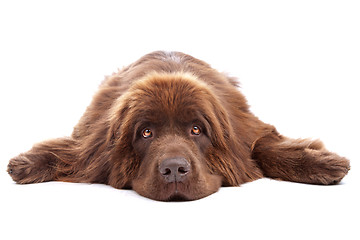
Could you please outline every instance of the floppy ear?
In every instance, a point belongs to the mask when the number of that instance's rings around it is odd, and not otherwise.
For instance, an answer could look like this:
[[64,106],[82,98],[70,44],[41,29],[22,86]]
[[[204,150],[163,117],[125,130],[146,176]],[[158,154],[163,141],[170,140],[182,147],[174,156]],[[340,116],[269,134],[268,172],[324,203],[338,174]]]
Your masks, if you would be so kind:
[[131,143],[133,135],[132,134],[133,128],[132,123],[133,125],[134,114],[137,108],[134,103],[133,93],[129,91],[117,99],[109,111],[108,120],[109,130],[107,134],[107,140],[110,145],[114,146],[118,144],[118,142]]
[[251,181],[263,177],[255,162],[250,157],[250,152],[245,143],[235,133],[231,122],[228,114],[220,103],[216,100],[212,102],[212,108],[209,114],[205,117],[210,124],[212,131],[210,138],[213,146],[209,151],[209,155],[208,164],[211,170],[224,177],[223,185],[228,186],[236,186],[242,183]]
[[227,140],[230,136],[230,126],[227,114],[223,108],[223,107],[219,105],[220,106],[212,106],[214,107],[206,112],[208,113],[204,116],[206,120],[209,124],[211,128],[210,138],[213,145],[214,146],[220,149],[225,149],[228,143]]
[[110,162],[111,166],[108,182],[110,185],[116,188],[124,188],[131,187],[130,182],[135,176],[136,170],[140,164],[133,150],[132,142],[133,132],[132,120],[134,116],[134,112],[132,108],[130,99],[125,97],[119,98],[116,104],[112,107],[109,119],[109,125],[110,125],[107,137],[109,146],[110,146],[112,153],[108,161]]
[[128,104],[124,101],[118,100],[111,109],[110,112],[108,122],[109,126],[109,130],[107,134],[107,138],[108,144],[113,145],[114,145],[116,140],[120,138],[120,128],[123,122],[125,117],[129,110],[129,108]]

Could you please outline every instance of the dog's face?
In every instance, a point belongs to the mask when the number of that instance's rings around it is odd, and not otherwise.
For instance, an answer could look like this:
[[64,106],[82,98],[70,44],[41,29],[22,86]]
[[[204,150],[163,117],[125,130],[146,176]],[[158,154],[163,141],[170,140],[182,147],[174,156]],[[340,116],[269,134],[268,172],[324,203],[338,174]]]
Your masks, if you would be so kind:
[[211,173],[207,167],[206,162],[207,149],[212,145],[206,133],[205,125],[199,122],[199,120],[179,122],[173,122],[168,119],[162,119],[166,121],[144,123],[142,127],[135,129],[135,134],[133,144],[135,153],[139,157],[141,162],[137,178],[133,180],[132,185],[133,189],[144,196],[159,200],[188,200],[200,198],[215,192],[221,186],[221,178]]
[[[224,134],[226,126],[226,117],[221,105],[205,84],[194,81],[192,76],[185,77],[182,75],[160,76],[158,74],[147,78],[133,86],[129,93],[120,100],[119,114],[121,113],[119,132],[117,156],[113,161],[123,161],[120,169],[126,169],[128,176],[127,185],[143,196],[158,200],[192,200],[201,198],[216,192],[226,179],[221,168],[227,168],[227,166],[221,166],[217,152],[224,147]],[[121,155],[127,155],[126,159]]]

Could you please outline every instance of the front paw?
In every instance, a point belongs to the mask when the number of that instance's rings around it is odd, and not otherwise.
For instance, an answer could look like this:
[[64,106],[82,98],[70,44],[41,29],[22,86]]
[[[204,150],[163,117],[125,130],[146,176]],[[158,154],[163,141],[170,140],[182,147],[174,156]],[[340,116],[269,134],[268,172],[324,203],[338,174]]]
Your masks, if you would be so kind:
[[311,158],[316,159],[316,161],[311,161],[311,166],[309,166],[310,171],[309,174],[309,178],[311,179],[312,183],[319,184],[329,185],[338,183],[343,179],[350,169],[350,164],[349,160],[343,157],[338,156],[337,154],[326,151],[320,150],[309,149],[305,149],[305,154]]
[[34,179],[31,179],[31,174],[33,167],[34,163],[22,154],[20,154],[20,155],[10,160],[9,164],[8,165],[7,171],[14,181],[21,184],[34,182]]

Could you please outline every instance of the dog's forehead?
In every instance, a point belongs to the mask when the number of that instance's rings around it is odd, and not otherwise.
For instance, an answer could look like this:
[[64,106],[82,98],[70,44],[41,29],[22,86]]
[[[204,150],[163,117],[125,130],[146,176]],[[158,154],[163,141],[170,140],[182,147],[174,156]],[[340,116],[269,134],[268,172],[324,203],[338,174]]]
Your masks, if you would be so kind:
[[[133,89],[136,89],[146,96],[155,97],[159,96],[172,98],[173,96],[185,97],[189,95],[205,93],[211,91],[206,83],[193,74],[188,72],[161,73],[156,72],[152,72],[137,80],[133,86]],[[182,96],[183,92],[186,96]]]
[[193,75],[186,73],[163,73],[161,74],[157,73],[155,74],[151,74],[140,80],[133,86],[133,100],[134,108],[154,118],[165,117],[164,114],[169,117],[186,119],[187,118],[193,118],[194,114],[204,109],[203,105],[207,100],[209,94],[211,94],[207,85]]

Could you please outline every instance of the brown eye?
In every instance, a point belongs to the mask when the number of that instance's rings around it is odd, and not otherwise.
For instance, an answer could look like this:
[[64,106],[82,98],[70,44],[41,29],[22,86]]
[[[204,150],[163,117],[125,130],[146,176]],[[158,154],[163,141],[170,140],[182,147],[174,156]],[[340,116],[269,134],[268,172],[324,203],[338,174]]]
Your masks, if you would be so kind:
[[193,126],[191,130],[191,134],[196,135],[200,135],[201,131],[200,127],[196,126]]
[[144,138],[149,138],[153,136],[151,135],[153,135],[151,130],[147,128],[143,130],[142,135]]

